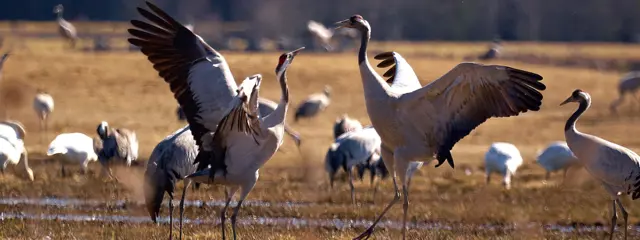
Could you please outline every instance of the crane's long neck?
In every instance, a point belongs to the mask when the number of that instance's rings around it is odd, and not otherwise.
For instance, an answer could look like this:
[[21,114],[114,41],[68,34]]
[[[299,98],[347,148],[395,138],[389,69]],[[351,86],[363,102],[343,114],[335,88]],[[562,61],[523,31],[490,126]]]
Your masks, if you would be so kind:
[[564,131],[567,132],[577,132],[576,127],[576,123],[579,117],[588,109],[590,105],[590,101],[586,99],[580,100],[580,104],[578,108],[571,116],[567,121],[565,125]]
[[280,101],[277,106],[275,110],[264,118],[264,122],[268,128],[270,128],[282,124],[284,124],[288,108],[289,98],[289,91],[287,81],[286,73],[287,69],[285,68],[278,76],[282,94]]
[[389,85],[378,75],[370,64],[367,57],[367,49],[368,45],[371,35],[371,30],[369,26],[364,26],[360,29],[361,31],[361,43],[359,52],[358,56],[358,60],[365,96],[365,100],[369,99],[380,98],[385,98],[389,96],[388,91]]

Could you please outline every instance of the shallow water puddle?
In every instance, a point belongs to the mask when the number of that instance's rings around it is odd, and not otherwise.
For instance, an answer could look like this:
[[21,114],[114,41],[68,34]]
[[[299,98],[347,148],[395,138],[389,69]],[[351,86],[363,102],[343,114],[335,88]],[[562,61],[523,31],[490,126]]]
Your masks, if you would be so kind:
[[[259,225],[278,226],[298,228],[319,228],[317,227],[342,229],[351,228],[366,228],[373,222],[366,220],[344,219],[320,219],[286,218],[284,217],[276,218],[251,216],[238,219],[238,224],[243,225]],[[29,220],[44,220],[61,221],[84,222],[102,222],[125,223],[152,223],[149,217],[120,215],[94,215],[72,214],[42,214],[20,213],[0,213],[0,221],[12,219]],[[458,229],[479,231],[492,231],[496,230],[505,231],[511,231],[516,229],[516,225],[484,225],[462,224],[426,223],[407,223],[408,227],[412,229],[427,230],[454,230]],[[542,227],[545,231],[557,231],[567,233],[576,232],[596,232],[603,231],[608,227],[600,226],[584,226],[578,227],[555,225],[547,225],[541,226],[538,224],[530,223],[517,226],[518,229],[527,228],[538,228]],[[188,224],[202,225],[203,224],[213,225],[221,223],[218,219],[185,218],[183,223]],[[378,226],[380,228],[393,229],[397,230],[401,229],[401,222],[397,221],[381,221]],[[165,224],[169,222],[169,217],[160,217],[157,222]],[[640,227],[632,226],[630,231],[640,232]],[[176,223],[180,220],[174,218],[173,222]]]

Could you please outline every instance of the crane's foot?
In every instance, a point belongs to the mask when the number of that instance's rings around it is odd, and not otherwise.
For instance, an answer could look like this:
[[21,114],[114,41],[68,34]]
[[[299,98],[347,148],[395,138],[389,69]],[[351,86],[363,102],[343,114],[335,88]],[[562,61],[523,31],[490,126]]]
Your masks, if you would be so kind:
[[366,230],[360,235],[352,239],[354,240],[369,239],[369,237],[373,234],[374,228],[374,226],[372,226]]

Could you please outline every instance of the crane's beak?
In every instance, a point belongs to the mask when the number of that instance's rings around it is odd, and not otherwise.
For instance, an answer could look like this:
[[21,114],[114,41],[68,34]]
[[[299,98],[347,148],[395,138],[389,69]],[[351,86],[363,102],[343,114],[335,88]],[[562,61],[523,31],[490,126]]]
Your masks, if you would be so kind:
[[559,106],[561,106],[571,102],[573,102],[573,98],[571,97],[568,98],[561,103],[560,104]]
[[350,19],[346,19],[335,23],[335,25],[339,25],[333,29],[336,30],[343,28],[348,27],[350,23]]
[[295,57],[298,53],[299,52],[304,49],[306,48],[304,47],[300,47],[302,48],[299,48],[288,53],[293,57]]

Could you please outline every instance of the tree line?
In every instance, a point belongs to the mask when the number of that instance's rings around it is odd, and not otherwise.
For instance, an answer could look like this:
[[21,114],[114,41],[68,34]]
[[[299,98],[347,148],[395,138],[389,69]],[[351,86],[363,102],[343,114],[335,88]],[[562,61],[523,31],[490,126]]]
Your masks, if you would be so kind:
[[[315,20],[328,25],[336,21],[344,19],[354,14],[360,14],[369,21],[373,28],[373,38],[379,40],[457,40],[461,41],[488,40],[498,37],[507,40],[562,41],[601,41],[640,42],[640,0],[395,0],[391,1],[387,0],[151,0],[182,21],[193,19],[197,21],[240,21],[249,23],[251,27],[251,34],[261,37],[276,38],[280,36],[292,36],[304,32],[307,20]],[[135,7],[144,5],[142,0],[20,0],[5,4],[0,10],[0,20],[18,20],[49,21],[55,19],[52,9],[56,4],[63,4],[65,8],[65,19],[70,20],[122,21],[137,17]]]

